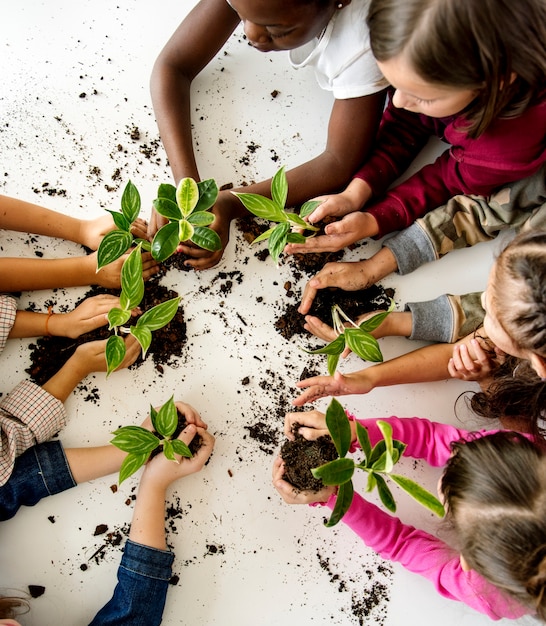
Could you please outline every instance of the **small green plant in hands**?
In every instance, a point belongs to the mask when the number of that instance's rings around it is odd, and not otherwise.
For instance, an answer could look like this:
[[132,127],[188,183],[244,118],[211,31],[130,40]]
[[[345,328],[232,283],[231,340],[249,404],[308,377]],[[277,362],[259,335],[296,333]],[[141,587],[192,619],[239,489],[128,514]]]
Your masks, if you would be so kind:
[[188,458],[192,458],[192,453],[187,445],[179,439],[173,437],[178,425],[178,413],[172,396],[158,411],[150,406],[150,415],[153,428],[157,435],[140,426],[124,426],[113,432],[114,438],[109,442],[128,454],[121,466],[119,476],[119,484],[133,474],[143,465],[147,462],[151,454],[158,446],[162,446],[164,455],[168,459],[176,462],[175,454]]
[[[242,203],[246,209],[256,216],[274,222],[278,222],[276,226],[269,229],[256,238],[252,243],[268,240],[268,249],[276,264],[280,255],[287,243],[303,243],[320,229],[303,220],[322,202],[318,201],[309,201],[303,204],[298,214],[286,211],[285,207],[288,191],[288,186],[284,166],[277,171],[272,180],[271,189],[271,199],[257,194],[232,192]],[[293,228],[310,231],[314,231],[312,235],[306,236],[298,232],[293,232]]]
[[[359,325],[349,318],[337,304],[332,307],[333,328],[339,334],[335,339],[324,347],[314,350],[304,350],[309,354],[326,354],[328,371],[330,375],[334,375],[341,355],[347,347],[365,361],[382,362],[383,358],[377,339],[371,334],[384,320],[394,307],[392,299],[388,310],[377,314],[366,320]],[[345,326],[344,321],[349,322],[350,326]]]
[[336,525],[350,507],[354,493],[352,478],[355,470],[359,469],[368,472],[367,493],[377,488],[381,501],[388,510],[394,513],[396,509],[396,503],[385,479],[386,475],[418,502],[440,517],[445,515],[444,506],[436,497],[411,479],[392,472],[393,468],[403,455],[407,444],[392,438],[392,428],[388,422],[378,420],[377,424],[383,436],[372,448],[367,431],[359,422],[355,422],[357,437],[365,458],[359,464],[350,458],[346,458],[351,442],[351,429],[349,420],[340,403],[334,397],[326,412],[326,423],[339,456],[339,458],[312,470],[314,476],[322,480],[324,485],[338,486],[337,500],[329,520],[324,524],[329,527]]
[[147,240],[135,238],[131,232],[131,225],[137,218],[140,212],[141,206],[141,200],[139,192],[133,183],[129,181],[126,186],[122,195],[121,204],[121,212],[106,210],[111,214],[117,228],[107,233],[100,242],[97,253],[97,271],[121,257],[135,243],[139,243],[144,250],[150,251],[152,245]]
[[169,184],[160,184],[158,191],[158,197],[154,200],[153,205],[157,213],[168,219],[168,223],[158,230],[151,244],[151,252],[154,259],[161,262],[165,260],[173,254],[181,242],[189,240],[198,246],[209,251],[221,250],[222,245],[219,235],[213,230],[208,227],[214,220],[214,215],[208,211],[215,204],[218,194],[218,187],[213,179],[197,182],[191,178],[183,178],[176,188]]
[[143,359],[152,341],[152,332],[161,328],[170,322],[178,310],[180,297],[173,298],[157,305],[142,314],[135,324],[126,329],[123,325],[127,323],[131,317],[131,311],[140,304],[144,295],[144,281],[142,275],[142,265],[141,244],[139,243],[129,255],[123,265],[121,271],[121,282],[120,307],[113,307],[108,313],[109,329],[116,333],[109,337],[106,346],[107,377],[119,366],[125,357],[126,351],[125,343],[118,331],[132,334],[141,344]]

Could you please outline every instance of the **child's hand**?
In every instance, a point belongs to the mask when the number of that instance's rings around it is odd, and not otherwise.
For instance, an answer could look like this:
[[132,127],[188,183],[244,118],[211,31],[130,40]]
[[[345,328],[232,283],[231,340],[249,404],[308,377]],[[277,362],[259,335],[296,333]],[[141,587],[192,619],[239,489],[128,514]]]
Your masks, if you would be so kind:
[[[113,289],[117,289],[121,287],[121,270],[124,262],[129,255],[129,252],[115,261],[101,268],[95,275],[94,284]],[[149,252],[142,253],[142,263],[143,269],[142,276],[145,281],[155,274],[159,271],[159,264],[153,258]],[[96,252],[88,256],[89,261],[96,270],[97,262],[97,254]]]
[[322,203],[305,219],[311,224],[315,224],[323,220],[328,217],[342,217],[350,213],[357,211],[361,208],[358,203],[352,195],[342,192],[343,193],[319,196],[312,199],[314,201],[319,201]]
[[295,406],[302,406],[308,403],[312,403],[323,397],[360,394],[366,394],[373,390],[373,385],[369,378],[367,369],[345,375],[338,371],[335,372],[333,376],[318,376],[298,381],[297,387],[306,390],[291,402]]
[[497,358],[499,355],[492,356],[485,351],[477,339],[470,340],[470,348],[464,343],[456,344],[453,349],[453,355],[448,364],[448,371],[451,377],[467,381],[475,381],[481,384],[488,382],[491,378],[493,373],[498,366]]
[[204,423],[199,414],[192,406],[186,403],[180,401],[176,401],[175,404],[176,407],[179,412],[184,415],[188,424],[193,424],[200,428],[207,429],[208,427],[206,423]]
[[290,412],[285,415],[284,430],[285,435],[289,440],[294,440],[294,424],[300,425],[297,432],[310,441],[315,440],[324,435],[328,435],[328,430],[326,424],[325,414],[316,410],[312,410],[307,412]]
[[[119,298],[108,294],[101,294],[86,299],[71,312],[64,314],[56,314],[51,316],[48,327],[51,334],[57,336],[64,336],[72,338],[76,338],[83,334],[94,330],[108,323],[107,313],[111,308],[120,306]],[[139,313],[138,309],[134,309],[133,316]]]
[[308,504],[316,502],[327,502],[330,497],[335,491],[335,486],[331,486],[325,487],[318,492],[302,491],[298,491],[289,483],[283,479],[284,473],[284,461],[278,456],[273,465],[272,480],[274,487],[286,503],[291,504]]
[[[105,353],[107,340],[87,342],[79,346],[71,358],[73,367],[80,375],[80,379],[93,372],[103,372],[107,371],[107,366]],[[141,347],[136,338],[131,335],[127,335],[124,339],[126,350],[126,354],[124,359],[116,371],[126,368],[133,364],[137,359],[141,351]]]
[[[81,221],[80,234],[80,243],[93,250],[97,250],[102,239],[106,234],[116,228],[112,217],[109,213],[100,217],[94,219]],[[146,238],[147,232],[147,224],[145,220],[137,218],[130,228],[134,236],[141,238]]]
[[213,436],[204,428],[199,427],[191,422],[182,432],[178,438],[188,445],[197,433],[203,438],[203,444],[192,458],[179,458],[175,455],[179,462],[174,462],[168,459],[162,454],[156,455],[146,466],[141,481],[142,485],[148,485],[152,484],[158,489],[164,490],[173,482],[183,477],[201,470],[211,455],[215,441]]
[[298,309],[299,313],[306,315],[311,308],[314,299],[319,289],[334,287],[348,291],[355,291],[369,287],[373,283],[373,279],[368,272],[368,261],[361,261],[359,262],[334,262],[326,263],[322,269],[312,278],[309,281],[305,287],[300,305]]

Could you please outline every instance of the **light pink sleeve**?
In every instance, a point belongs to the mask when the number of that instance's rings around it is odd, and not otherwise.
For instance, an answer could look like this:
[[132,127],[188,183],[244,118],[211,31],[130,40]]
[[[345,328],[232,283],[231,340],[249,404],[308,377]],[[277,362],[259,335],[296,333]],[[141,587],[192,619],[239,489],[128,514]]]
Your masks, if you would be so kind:
[[[532,611],[503,595],[499,590],[473,571],[466,572],[462,569],[458,553],[445,543],[434,536],[405,524],[355,493],[351,507],[341,520],[349,527],[371,548],[383,558],[399,563],[410,571],[421,575],[430,580],[441,595],[450,599],[460,601],[495,620],[506,618],[515,619]],[[327,506],[333,509],[335,502],[335,495],[327,502]]]

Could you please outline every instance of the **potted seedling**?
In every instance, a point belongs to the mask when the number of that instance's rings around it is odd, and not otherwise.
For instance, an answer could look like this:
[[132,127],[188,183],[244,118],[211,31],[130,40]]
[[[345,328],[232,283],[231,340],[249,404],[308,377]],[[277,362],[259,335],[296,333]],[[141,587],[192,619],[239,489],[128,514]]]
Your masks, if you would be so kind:
[[208,211],[214,204],[218,195],[218,187],[213,179],[197,182],[190,178],[183,178],[176,188],[170,184],[161,184],[158,189],[158,197],[154,200],[153,205],[157,212],[168,219],[168,223],[158,230],[152,242],[142,239],[135,239],[131,231],[131,225],[139,215],[141,207],[140,193],[130,180],[124,190],[121,203],[121,212],[109,211],[117,228],[106,234],[100,243],[97,254],[97,270],[121,257],[134,244],[140,243],[143,249],[151,252],[153,258],[160,262],[164,261],[174,253],[181,242],[189,240],[202,248],[212,251],[221,249],[221,242],[217,233],[208,227],[214,221],[214,216]]
[[143,313],[138,319],[136,323],[128,328],[124,326],[131,318],[131,311],[140,304],[144,295],[144,283],[142,275],[142,267],[141,244],[139,243],[128,256],[121,269],[121,282],[120,307],[114,307],[108,313],[109,329],[114,330],[114,334],[108,338],[105,351],[107,366],[107,377],[122,363],[126,352],[125,343],[119,333],[130,333],[137,339],[141,346],[143,359],[152,341],[152,332],[161,328],[170,322],[177,312],[180,301],[180,297],[173,298],[157,305]]
[[382,503],[391,512],[396,512],[396,504],[391,491],[385,479],[389,478],[418,502],[440,517],[445,515],[444,506],[436,497],[411,479],[392,472],[394,467],[403,455],[406,444],[392,438],[392,428],[388,422],[378,420],[377,424],[383,436],[372,448],[366,428],[356,421],[356,433],[364,458],[359,464],[351,458],[347,458],[352,438],[349,420],[339,401],[333,398],[326,412],[326,424],[339,458],[311,470],[314,477],[320,479],[324,485],[338,486],[336,504],[329,519],[325,523],[329,528],[339,522],[350,507],[354,493],[352,478],[356,469],[364,471],[368,474],[366,491],[371,492],[376,487]]
[[166,458],[176,462],[175,454],[188,458],[192,458],[192,452],[186,444],[177,438],[180,431],[180,418],[172,396],[158,411],[150,406],[150,415],[154,433],[140,426],[124,426],[113,432],[114,438],[109,442],[128,454],[121,466],[119,476],[119,484],[137,471],[141,466],[145,464],[156,450],[162,451]]
[[[268,249],[276,264],[280,255],[287,243],[304,243],[308,238],[313,236],[319,229],[304,220],[319,205],[321,201],[309,201],[303,204],[298,214],[285,210],[288,191],[288,186],[284,166],[277,171],[272,180],[271,189],[271,199],[258,194],[236,192],[232,192],[241,202],[247,210],[256,216],[278,224],[254,239],[253,244],[263,241],[268,239]],[[299,232],[293,230],[313,231],[311,235],[305,235]]]
[[[364,360],[375,362],[383,362],[383,357],[377,339],[370,333],[381,324],[394,307],[392,299],[388,310],[379,313],[358,324],[348,317],[337,304],[332,307],[333,328],[339,334],[336,338],[324,347],[314,350],[304,350],[311,354],[326,354],[328,371],[332,377],[335,372],[341,355],[347,347]],[[350,323],[347,327],[344,322]]]

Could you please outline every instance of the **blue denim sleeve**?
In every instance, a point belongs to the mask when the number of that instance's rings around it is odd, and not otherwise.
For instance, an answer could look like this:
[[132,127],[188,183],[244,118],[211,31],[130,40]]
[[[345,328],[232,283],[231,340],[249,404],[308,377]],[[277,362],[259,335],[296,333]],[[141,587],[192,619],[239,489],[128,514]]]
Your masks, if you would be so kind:
[[91,622],[90,626],[155,626],[161,623],[169,582],[172,574],[173,552],[156,549],[127,540],[117,576],[118,581],[111,600],[103,607]]
[[72,476],[62,445],[59,441],[50,441],[34,446],[28,449],[16,459],[13,471],[9,479],[0,489],[0,522],[13,517],[21,506],[32,506],[45,497],[59,493],[77,485]]

